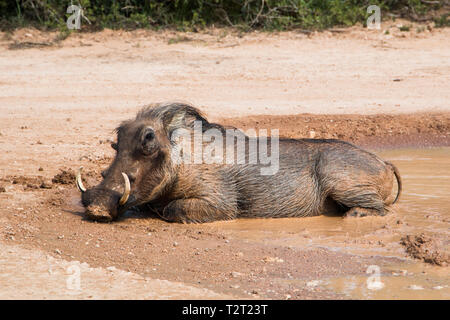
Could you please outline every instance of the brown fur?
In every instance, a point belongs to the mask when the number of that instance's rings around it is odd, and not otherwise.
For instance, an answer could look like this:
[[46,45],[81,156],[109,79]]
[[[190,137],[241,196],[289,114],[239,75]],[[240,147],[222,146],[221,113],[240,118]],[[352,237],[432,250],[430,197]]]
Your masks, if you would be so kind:
[[[125,122],[117,129],[118,141],[113,147],[117,150],[115,159],[103,175],[104,179],[99,185],[85,192],[81,197],[87,213],[91,218],[105,221],[105,215],[114,219],[127,209],[138,206],[157,212],[163,219],[174,222],[197,223],[241,217],[292,217],[311,216],[327,213],[346,213],[353,216],[374,215],[384,215],[388,205],[397,201],[401,191],[401,180],[398,170],[393,164],[383,161],[376,156],[349,143],[337,140],[305,139],[279,139],[279,170],[275,175],[260,175],[261,164],[173,164],[170,155],[173,145],[170,139],[172,131],[181,128],[192,130],[194,120],[201,121],[204,131],[213,127],[225,134],[225,128],[217,124],[209,123],[197,109],[185,104],[175,103],[147,107],[139,112],[135,119]],[[125,172],[131,179],[131,196],[127,203],[119,208],[117,204],[122,192],[121,172]],[[398,193],[395,201],[390,200],[395,176],[398,182]],[[248,146],[252,138],[246,137],[246,157],[249,157]],[[99,213],[99,208],[103,208],[103,212]],[[224,157],[228,150],[224,149]]]

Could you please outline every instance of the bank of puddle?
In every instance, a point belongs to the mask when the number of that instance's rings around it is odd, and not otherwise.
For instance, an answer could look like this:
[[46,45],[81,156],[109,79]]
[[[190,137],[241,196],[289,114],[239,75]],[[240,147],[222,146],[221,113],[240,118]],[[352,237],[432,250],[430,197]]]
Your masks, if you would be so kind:
[[[430,149],[410,149],[375,152],[384,159],[392,162],[399,168],[403,182],[403,191],[400,202],[393,207],[395,211],[383,217],[346,218],[323,216],[306,218],[266,219],[239,219],[234,221],[218,222],[209,225],[212,229],[217,228],[235,238],[267,244],[306,248],[325,248],[336,251],[360,255],[395,257],[405,261],[385,265],[381,268],[368,270],[367,276],[355,276],[331,279],[318,279],[312,282],[298,281],[297,285],[311,287],[322,286],[343,294],[350,298],[399,299],[450,299],[450,267],[433,266],[406,257],[404,248],[400,244],[401,237],[407,234],[414,235],[423,233],[446,240],[447,244],[450,236],[450,148],[432,148]],[[292,284],[296,285],[296,280],[292,280]]]

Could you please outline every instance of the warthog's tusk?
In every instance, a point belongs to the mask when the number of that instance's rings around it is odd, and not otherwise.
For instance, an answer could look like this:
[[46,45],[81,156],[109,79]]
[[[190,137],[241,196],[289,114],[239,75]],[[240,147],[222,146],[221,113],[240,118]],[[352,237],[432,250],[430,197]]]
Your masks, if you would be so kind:
[[80,167],[76,175],[76,185],[79,191],[83,193],[87,190],[86,189],[84,186],[82,182],[81,175],[81,171],[83,168],[84,167]]
[[127,201],[129,197],[130,193],[130,182],[128,177],[127,174],[126,174],[122,172],[122,175],[124,179],[125,185],[124,193],[119,201],[119,205],[124,205]]

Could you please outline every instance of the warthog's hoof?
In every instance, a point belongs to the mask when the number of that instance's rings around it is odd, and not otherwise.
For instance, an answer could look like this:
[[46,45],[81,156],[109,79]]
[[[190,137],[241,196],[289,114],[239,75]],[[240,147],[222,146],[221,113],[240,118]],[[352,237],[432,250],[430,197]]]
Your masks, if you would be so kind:
[[353,208],[352,208],[345,213],[345,217],[357,217],[376,216],[383,216],[386,214],[383,212],[378,211],[374,209],[363,208],[355,207]]
[[100,222],[109,222],[113,220],[113,219],[109,213],[103,208],[98,206],[89,206],[86,210],[86,215],[89,219]]

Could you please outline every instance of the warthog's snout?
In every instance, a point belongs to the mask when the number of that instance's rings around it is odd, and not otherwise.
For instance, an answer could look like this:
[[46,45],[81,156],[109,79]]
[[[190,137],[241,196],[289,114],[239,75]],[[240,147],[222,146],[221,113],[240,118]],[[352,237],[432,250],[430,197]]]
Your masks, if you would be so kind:
[[108,222],[117,218],[118,214],[125,210],[127,202],[129,198],[131,188],[129,179],[126,173],[122,173],[124,181],[124,190],[123,194],[100,185],[94,188],[87,190],[82,183],[81,174],[82,167],[80,167],[76,176],[76,184],[78,189],[82,194],[82,202],[85,208],[85,213],[87,217],[93,220],[101,222]]

